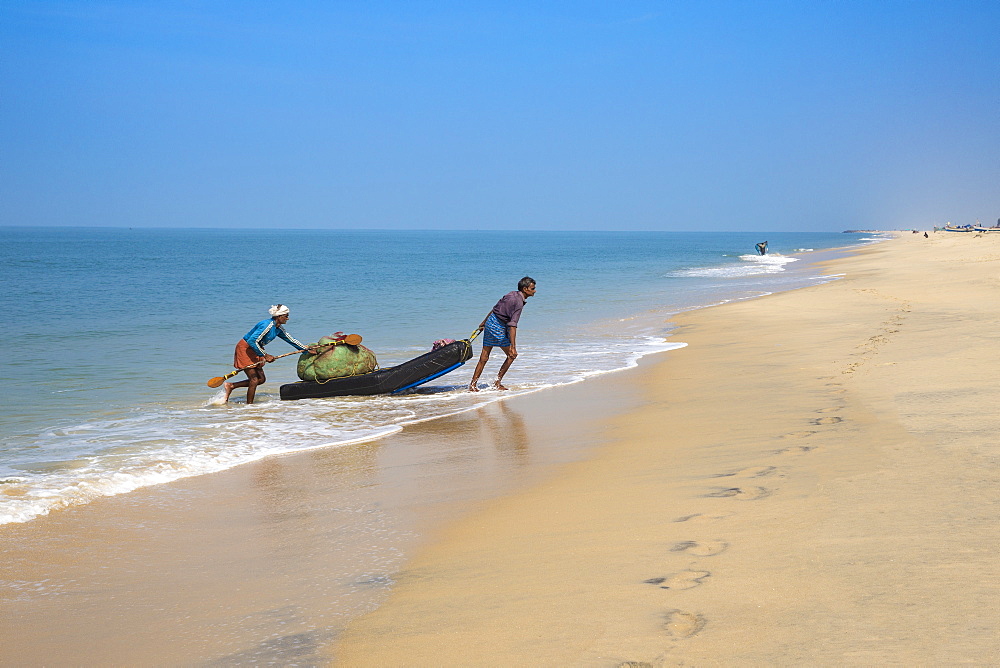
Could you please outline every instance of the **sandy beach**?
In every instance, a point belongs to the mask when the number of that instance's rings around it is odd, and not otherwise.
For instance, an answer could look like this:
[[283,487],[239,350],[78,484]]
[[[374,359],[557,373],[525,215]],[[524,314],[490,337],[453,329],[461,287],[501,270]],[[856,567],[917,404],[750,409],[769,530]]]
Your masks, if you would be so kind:
[[[366,444],[283,457],[102,500],[22,524],[0,526],[0,580],[15,585],[0,596],[0,646],[9,665],[177,664],[398,666],[916,665],[994,664],[1000,652],[998,485],[1000,370],[995,348],[1000,312],[1000,235],[937,233],[928,238],[907,234],[828,264],[835,282],[679,315],[674,338],[688,347],[642,361],[639,368],[407,428],[399,434]],[[376,535],[401,556],[361,581],[339,558],[355,537]],[[335,586],[358,597],[350,609],[331,609],[328,596]]]
[[593,458],[566,466],[542,484],[494,503],[450,526],[408,565],[386,604],[352,624],[331,655],[341,665],[989,665],[1000,655],[997,466],[1000,386],[995,345],[1000,313],[1000,236],[938,233],[928,239],[910,233],[836,263],[829,270],[845,276],[830,284],[682,315],[675,337],[689,346],[633,373],[644,400],[639,408],[613,420],[612,438]]

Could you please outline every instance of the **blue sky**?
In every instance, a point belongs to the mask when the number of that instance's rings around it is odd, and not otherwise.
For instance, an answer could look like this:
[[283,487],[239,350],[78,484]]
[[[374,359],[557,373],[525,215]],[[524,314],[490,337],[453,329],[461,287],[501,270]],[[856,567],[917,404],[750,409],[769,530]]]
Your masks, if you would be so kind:
[[954,222],[996,222],[1000,208],[1000,2],[653,2],[367,2],[0,1],[0,225],[184,227],[838,231],[847,228],[907,228]]

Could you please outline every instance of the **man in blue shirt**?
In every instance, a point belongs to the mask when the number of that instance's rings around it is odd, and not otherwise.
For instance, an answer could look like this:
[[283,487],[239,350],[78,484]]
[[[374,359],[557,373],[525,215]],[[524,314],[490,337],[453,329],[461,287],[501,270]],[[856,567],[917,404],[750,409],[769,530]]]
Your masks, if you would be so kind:
[[233,383],[224,383],[226,403],[233,389],[247,387],[246,403],[251,405],[254,401],[256,387],[265,383],[266,378],[262,368],[264,364],[274,361],[274,357],[265,352],[264,345],[279,337],[301,351],[309,350],[306,346],[295,339],[284,330],[283,326],[289,320],[289,310],[287,306],[280,304],[272,306],[269,310],[270,317],[257,323],[237,344],[234,355],[234,367],[245,371],[248,380]]

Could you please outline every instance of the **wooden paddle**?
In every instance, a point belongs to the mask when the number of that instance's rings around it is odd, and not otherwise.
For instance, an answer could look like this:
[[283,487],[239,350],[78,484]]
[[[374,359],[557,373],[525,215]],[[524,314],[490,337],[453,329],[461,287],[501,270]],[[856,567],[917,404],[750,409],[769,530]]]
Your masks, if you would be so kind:
[[[227,380],[248,369],[260,366],[266,363],[264,360],[235,370],[221,377],[214,377],[207,381],[207,386],[213,388],[219,387]],[[360,344],[363,340],[361,336],[357,334],[350,334],[343,337],[338,341],[310,346],[310,348],[318,348],[322,346],[329,346],[341,344],[345,344],[355,346]],[[296,350],[281,355],[275,356],[274,359],[279,359],[290,355],[301,354],[303,350]]]

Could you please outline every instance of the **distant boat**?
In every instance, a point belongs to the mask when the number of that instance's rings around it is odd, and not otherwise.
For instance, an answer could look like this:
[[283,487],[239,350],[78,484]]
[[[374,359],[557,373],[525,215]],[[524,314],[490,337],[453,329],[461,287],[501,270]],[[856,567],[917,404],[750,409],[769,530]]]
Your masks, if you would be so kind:
[[971,232],[976,231],[972,225],[958,226],[952,226],[951,224],[947,224],[944,228],[935,228],[935,230],[954,232]]
[[979,226],[975,226],[973,229],[978,232],[1000,232],[1000,226],[989,227]]

